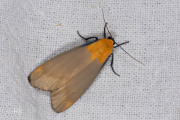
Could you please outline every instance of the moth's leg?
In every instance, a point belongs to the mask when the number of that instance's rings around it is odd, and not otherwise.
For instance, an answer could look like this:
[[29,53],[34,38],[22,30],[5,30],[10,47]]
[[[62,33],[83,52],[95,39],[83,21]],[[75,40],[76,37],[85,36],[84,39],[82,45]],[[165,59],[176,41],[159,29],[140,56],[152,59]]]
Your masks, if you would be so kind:
[[104,38],[106,38],[106,29],[107,23],[105,23],[104,30]]
[[81,35],[80,34],[78,30],[77,33],[82,39],[83,39],[87,42],[89,41],[87,40],[94,39],[95,39],[96,42],[98,39],[98,37],[90,37],[86,38]]
[[112,47],[116,48],[127,43],[129,43],[129,41],[124,42],[119,44],[116,43],[116,44],[117,45]]
[[113,65],[114,60],[114,56],[112,52],[111,57],[112,57],[111,62],[111,66],[112,70],[114,73],[115,74],[118,76],[121,76],[115,72]]

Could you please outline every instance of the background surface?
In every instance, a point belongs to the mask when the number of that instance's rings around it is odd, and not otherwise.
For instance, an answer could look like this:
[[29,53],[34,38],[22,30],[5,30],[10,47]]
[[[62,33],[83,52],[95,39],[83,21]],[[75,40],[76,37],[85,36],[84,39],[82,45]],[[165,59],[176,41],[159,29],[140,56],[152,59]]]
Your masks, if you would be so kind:
[[[0,77],[0,97],[0,119],[37,120],[129,120],[180,120],[180,26],[180,0],[85,0],[7,0],[0,0]],[[119,48],[114,50],[115,58],[114,65],[116,71],[120,74],[120,78],[114,75],[110,67],[110,61],[109,60],[95,81],[82,97],[71,107],[63,113],[58,114],[53,111],[51,107],[50,96],[49,92],[39,90],[31,86],[27,79],[28,75],[38,66],[53,57],[62,52],[83,44],[85,42],[77,35],[76,31],[79,30],[82,35],[87,37],[92,36],[102,36],[104,26],[101,9],[104,7],[105,17],[111,31],[116,41],[120,43],[126,41],[130,41],[130,43],[123,46],[129,53],[147,65],[145,67],[132,59]]]

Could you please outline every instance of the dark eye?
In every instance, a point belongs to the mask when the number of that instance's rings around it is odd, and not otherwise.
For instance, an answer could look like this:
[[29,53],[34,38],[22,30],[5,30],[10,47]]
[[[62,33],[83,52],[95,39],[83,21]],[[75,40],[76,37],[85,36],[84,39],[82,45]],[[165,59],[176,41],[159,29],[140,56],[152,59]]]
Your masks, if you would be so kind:
[[108,39],[112,39],[112,37],[108,37]]

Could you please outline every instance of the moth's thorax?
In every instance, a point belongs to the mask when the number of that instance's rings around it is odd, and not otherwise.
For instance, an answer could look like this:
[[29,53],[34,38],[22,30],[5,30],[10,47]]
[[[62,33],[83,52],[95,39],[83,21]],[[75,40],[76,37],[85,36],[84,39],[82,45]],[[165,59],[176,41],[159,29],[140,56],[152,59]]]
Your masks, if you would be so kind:
[[87,48],[92,54],[92,60],[97,59],[99,59],[97,60],[101,63],[104,63],[111,53],[112,53],[113,49],[113,41],[110,39],[102,39],[98,40],[98,41],[91,44],[87,46]]

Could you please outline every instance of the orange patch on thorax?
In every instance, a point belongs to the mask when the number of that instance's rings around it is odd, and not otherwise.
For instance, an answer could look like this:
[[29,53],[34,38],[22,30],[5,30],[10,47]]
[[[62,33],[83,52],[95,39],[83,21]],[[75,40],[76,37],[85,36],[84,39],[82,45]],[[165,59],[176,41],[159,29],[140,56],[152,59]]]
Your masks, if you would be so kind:
[[92,54],[91,58],[93,59],[91,60],[97,59],[99,59],[97,60],[101,63],[104,63],[110,54],[112,53],[113,49],[113,41],[110,39],[102,39],[98,40],[98,41],[91,44],[87,46],[87,48]]

